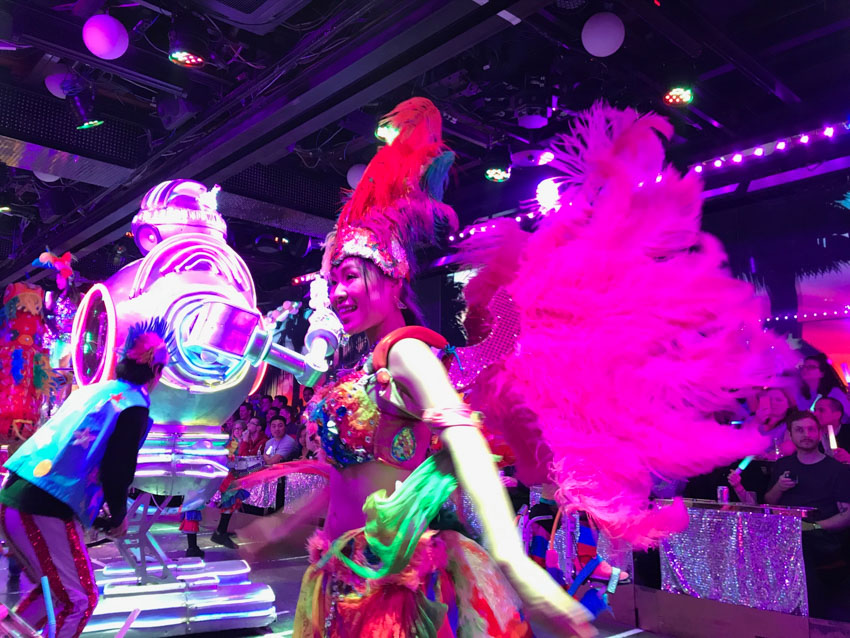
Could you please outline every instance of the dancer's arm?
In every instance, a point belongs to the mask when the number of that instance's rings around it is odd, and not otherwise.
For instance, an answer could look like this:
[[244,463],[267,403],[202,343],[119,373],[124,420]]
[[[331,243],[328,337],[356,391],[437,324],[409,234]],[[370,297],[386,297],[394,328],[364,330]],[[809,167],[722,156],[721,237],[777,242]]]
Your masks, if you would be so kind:
[[[492,458],[492,454],[480,430],[466,425],[444,427],[441,437],[452,458],[455,474],[474,504],[487,540],[488,549],[522,599],[528,612],[537,616],[539,620],[557,627],[558,623],[569,622],[581,636],[595,636],[595,630],[586,623],[591,619],[585,608],[573,600],[538,566],[525,554],[514,521],[514,514]],[[394,345],[389,356],[389,367],[394,379],[422,409],[435,408],[444,410],[463,407],[462,402],[449,381],[444,367],[423,342],[406,338]]]

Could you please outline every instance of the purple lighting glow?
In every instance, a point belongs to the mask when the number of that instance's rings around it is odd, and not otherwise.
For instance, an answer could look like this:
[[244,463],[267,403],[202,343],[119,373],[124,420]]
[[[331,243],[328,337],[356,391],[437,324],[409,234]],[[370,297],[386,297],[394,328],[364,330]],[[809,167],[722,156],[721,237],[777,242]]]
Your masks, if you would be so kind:
[[776,143],[776,150],[785,150],[785,149],[787,145],[785,141],[780,141]]
[[800,136],[800,141],[802,144],[806,144],[808,143],[810,139],[808,134],[804,134]]
[[735,153],[732,158],[732,161],[736,163],[740,163],[743,159],[743,157],[741,153]]
[[827,137],[832,138],[835,132],[835,131],[834,127],[830,126],[829,126],[824,129],[823,134]]
[[703,171],[703,166],[701,165],[697,165],[694,169],[695,172],[698,173],[702,173]]
[[722,166],[722,160],[720,159],[716,159],[713,163],[714,167],[718,168]]
[[764,155],[764,149],[761,147],[757,147],[753,152],[754,155],[760,157]]

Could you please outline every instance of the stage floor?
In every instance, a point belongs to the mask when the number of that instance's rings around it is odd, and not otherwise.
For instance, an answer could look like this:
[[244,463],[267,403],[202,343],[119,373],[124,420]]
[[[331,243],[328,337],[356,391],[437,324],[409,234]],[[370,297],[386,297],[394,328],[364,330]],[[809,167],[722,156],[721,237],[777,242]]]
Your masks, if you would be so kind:
[[[276,597],[277,620],[269,628],[192,634],[199,638],[244,638],[258,636],[273,638],[291,636],[293,619],[301,578],[307,564],[304,546],[310,530],[304,529],[290,539],[278,549],[277,557],[252,562],[251,580],[255,583],[267,583],[273,590]],[[199,541],[199,546],[206,551],[205,561],[228,560],[239,558],[239,553],[211,543],[209,536],[216,523],[217,510],[209,510],[204,513]],[[173,559],[183,556],[186,548],[185,537],[179,532],[177,522],[173,521],[160,524],[154,527],[154,534],[165,552]],[[624,638],[635,635],[641,638],[655,638],[661,635],[632,628],[634,624],[617,622],[609,616],[596,623],[602,638]],[[24,575],[20,578],[20,584],[8,581],[7,562],[4,558],[0,564],[0,593],[6,604],[10,606],[16,602],[21,591],[26,592],[31,586]],[[109,542],[92,548],[90,552],[96,568],[120,560],[114,545]],[[231,531],[235,531],[255,517],[237,512],[231,524]],[[556,638],[555,635],[537,631],[538,638]]]

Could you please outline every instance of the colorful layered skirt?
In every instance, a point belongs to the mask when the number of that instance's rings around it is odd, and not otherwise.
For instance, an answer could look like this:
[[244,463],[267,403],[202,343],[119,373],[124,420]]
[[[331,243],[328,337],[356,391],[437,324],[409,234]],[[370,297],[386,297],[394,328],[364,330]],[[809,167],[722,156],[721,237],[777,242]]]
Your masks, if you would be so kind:
[[[455,531],[429,531],[422,535],[407,565],[399,572],[376,579],[361,578],[335,556],[326,558],[332,542],[321,530],[308,541],[311,564],[304,576],[294,624],[293,638],[480,638],[489,637],[524,638],[533,636],[530,626],[520,615],[517,595],[489,555],[480,545]],[[375,565],[378,559],[371,553],[362,529],[346,533],[343,552],[348,559],[366,567]]]

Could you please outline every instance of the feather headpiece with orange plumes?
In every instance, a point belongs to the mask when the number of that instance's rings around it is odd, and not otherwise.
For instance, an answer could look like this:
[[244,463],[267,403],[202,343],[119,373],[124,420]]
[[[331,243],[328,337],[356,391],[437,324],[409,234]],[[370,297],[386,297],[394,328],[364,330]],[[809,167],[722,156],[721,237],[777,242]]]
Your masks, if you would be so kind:
[[360,181],[344,205],[335,228],[326,239],[322,271],[326,273],[346,257],[355,256],[372,261],[389,277],[397,279],[411,277],[411,252],[416,245],[434,242],[438,228],[457,228],[457,218],[453,209],[441,201],[454,155],[443,143],[441,113],[429,99],[416,97],[402,102],[379,122],[380,130],[387,131],[387,142],[369,163]]

